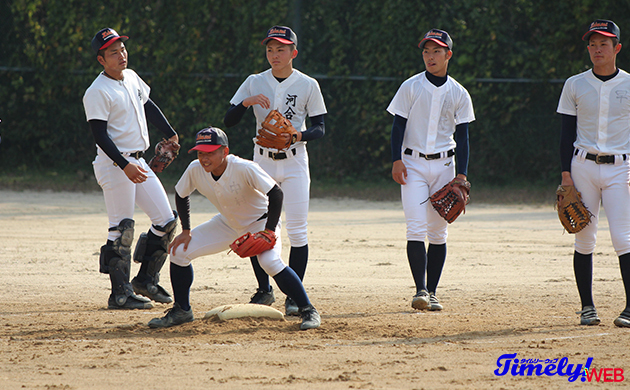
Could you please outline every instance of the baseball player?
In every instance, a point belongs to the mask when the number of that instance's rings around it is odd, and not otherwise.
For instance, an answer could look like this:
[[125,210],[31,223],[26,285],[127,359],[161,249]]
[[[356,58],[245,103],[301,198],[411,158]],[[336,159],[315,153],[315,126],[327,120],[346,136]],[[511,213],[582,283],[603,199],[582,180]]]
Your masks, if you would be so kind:
[[[280,186],[286,195],[284,205],[286,221],[286,229],[291,245],[289,265],[303,281],[308,259],[307,217],[309,206],[310,178],[306,142],[321,138],[325,132],[324,120],[326,109],[320,88],[316,80],[293,68],[292,62],[298,53],[297,46],[298,42],[296,34],[288,27],[274,26],[269,30],[262,44],[266,46],[266,56],[271,68],[259,74],[250,75],[239,88],[231,100],[231,105],[224,119],[225,126],[231,127],[239,123],[250,105],[256,118],[257,129],[261,129],[261,124],[271,110],[276,109],[293,124],[298,134],[290,149],[281,151],[254,145],[254,159]],[[252,296],[251,303],[271,305],[275,300],[267,275],[261,268],[255,256],[251,260],[259,284],[257,292]],[[298,315],[296,304],[288,297],[285,301],[286,315]],[[305,122],[307,115],[310,119],[311,126],[307,129]]]
[[[452,56],[452,39],[446,31],[431,28],[419,43],[426,70],[411,77],[402,84],[387,109],[394,117],[391,137],[392,159],[393,163],[392,178],[401,185],[401,194],[407,229],[407,255],[417,292],[410,305],[415,309],[442,310],[442,306],[435,294],[446,257],[447,223],[431,206],[428,197],[456,177],[466,180],[469,154],[468,125],[475,119],[471,97],[464,87],[447,74],[449,60]],[[426,251],[424,241],[428,237],[429,246]]]
[[591,223],[575,235],[575,249],[573,257],[574,272],[582,306],[581,312],[581,325],[598,325],[600,321],[593,301],[592,288],[593,253],[596,243],[600,205],[604,205],[614,249],[619,257],[619,263],[626,294],[626,308],[613,323],[620,327],[630,327],[630,117],[630,74],[616,67],[616,57],[621,49],[619,27],[611,20],[595,20],[581,39],[588,43],[587,48],[593,68],[569,78],[563,88],[557,111],[562,116],[560,149],[562,176],[561,185],[574,185],[581,194],[584,204],[593,215]]
[[[152,319],[148,325],[153,328],[173,326],[192,321],[194,317],[189,301],[190,288],[193,281],[193,269],[191,263],[193,259],[227,250],[232,242],[247,232],[255,233],[265,230],[276,232],[277,240],[273,249],[262,252],[258,257],[260,265],[276,282],[280,289],[297,303],[302,320],[300,329],[305,330],[319,327],[321,321],[318,312],[311,304],[300,279],[293,270],[284,263],[280,257],[281,249],[280,230],[278,224],[282,208],[283,192],[273,179],[255,163],[230,154],[227,136],[221,129],[210,127],[197,132],[196,145],[189,152],[197,151],[197,159],[190,164],[176,185],[176,205],[182,225],[182,233],[175,238],[169,247],[170,257],[170,272],[175,302],[165,317]],[[205,196],[220,212],[211,219],[190,231],[190,217],[189,196],[196,190]]]
[[[127,69],[128,55],[124,42],[128,39],[109,27],[97,32],[90,43],[98,61],[104,68],[86,91],[83,100],[86,116],[97,146],[97,156],[93,163],[95,176],[103,191],[109,222],[108,242],[100,249],[100,272],[109,274],[112,288],[108,303],[109,309],[145,309],[154,307],[150,300],[136,294],[143,295],[157,302],[170,303],[173,299],[159,284],[159,273],[166,259],[168,245],[174,235],[177,221],[161,182],[143,159],[144,151],[150,146],[147,119],[169,139],[178,142],[178,136],[159,109],[149,97],[150,88],[133,70]],[[133,217],[135,203],[149,216],[152,224],[147,233],[140,234],[133,256],[135,261],[142,263],[137,275],[130,284],[130,262],[135,223]]]

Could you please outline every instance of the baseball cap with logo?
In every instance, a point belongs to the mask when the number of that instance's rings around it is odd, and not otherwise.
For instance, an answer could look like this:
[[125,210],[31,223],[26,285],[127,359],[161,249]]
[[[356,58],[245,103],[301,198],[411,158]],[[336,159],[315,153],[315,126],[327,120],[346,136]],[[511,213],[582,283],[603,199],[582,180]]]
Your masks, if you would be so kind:
[[267,37],[260,43],[264,45],[270,40],[273,39],[278,41],[284,44],[294,44],[297,46],[298,43],[297,36],[289,27],[281,26],[274,26],[268,30]]
[[423,49],[426,42],[430,40],[435,42],[441,46],[446,47],[450,50],[452,49],[453,43],[451,38],[447,32],[442,30],[436,29],[431,29],[426,33],[424,37],[421,41],[418,46],[421,49]]
[[587,32],[582,38],[584,41],[588,41],[590,37],[593,33],[598,33],[602,35],[620,40],[620,30],[618,26],[613,22],[609,20],[604,20],[598,19],[591,23]]
[[125,41],[130,38],[127,36],[120,36],[114,29],[110,28],[105,28],[96,33],[96,34],[92,40],[91,45],[94,52],[98,54],[98,50],[99,51],[108,47],[116,41],[118,40]]
[[188,153],[192,153],[194,151],[208,152],[212,152],[218,149],[222,146],[228,146],[228,139],[226,134],[220,129],[216,127],[209,127],[201,130],[197,133],[196,138],[196,146],[190,149]]

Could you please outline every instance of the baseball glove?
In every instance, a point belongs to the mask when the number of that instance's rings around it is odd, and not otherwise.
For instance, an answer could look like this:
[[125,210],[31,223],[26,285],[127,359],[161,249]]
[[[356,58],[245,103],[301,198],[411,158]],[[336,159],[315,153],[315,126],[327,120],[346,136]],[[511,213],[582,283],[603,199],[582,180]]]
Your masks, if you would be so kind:
[[565,186],[561,185],[556,189],[557,201],[557,205],[556,203],[559,218],[561,223],[568,233],[573,234],[579,232],[590,223],[592,214],[583,203],[581,199],[581,195],[573,185]]
[[177,142],[169,140],[163,139],[156,145],[155,149],[155,153],[154,157],[150,160],[149,165],[152,170],[157,173],[163,172],[164,169],[169,166],[172,161],[176,158],[179,152],[180,146]]
[[[293,125],[281,113],[276,110],[271,110],[262,124],[262,128],[258,130],[258,134],[256,138],[256,143],[261,146],[268,148],[272,148],[280,150],[288,148],[297,141],[297,132]],[[289,137],[283,136],[288,133]]]
[[466,180],[456,177],[443,187],[432,195],[429,198],[433,207],[449,224],[455,221],[458,216],[463,212],[465,213],[465,207],[470,201],[469,195],[471,184]]
[[242,258],[245,258],[255,256],[274,247],[276,242],[276,237],[274,232],[269,230],[266,230],[255,233],[246,233],[234,241],[230,246],[231,250],[233,251]]

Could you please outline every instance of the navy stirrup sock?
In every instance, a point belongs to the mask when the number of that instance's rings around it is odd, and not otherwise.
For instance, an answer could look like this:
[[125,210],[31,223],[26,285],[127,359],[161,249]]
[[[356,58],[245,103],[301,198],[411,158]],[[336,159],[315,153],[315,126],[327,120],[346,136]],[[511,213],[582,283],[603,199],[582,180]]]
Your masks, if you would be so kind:
[[307,294],[299,278],[293,269],[289,267],[285,267],[282,271],[273,277],[280,290],[295,301],[296,305],[301,308],[310,304]]
[[300,279],[303,280],[307,266],[308,258],[308,244],[301,247],[291,247],[290,252],[289,261],[289,265],[295,272]]
[[194,277],[192,264],[186,267],[182,267],[170,262],[170,274],[172,289],[173,287],[174,300],[184,311],[190,310],[190,301],[189,303],[190,290]]
[[256,279],[258,283],[258,288],[264,291],[268,292],[272,289],[269,283],[269,276],[260,265],[257,256],[252,256],[254,257],[250,257],[250,261],[255,274]]
[[427,254],[426,254],[424,242],[418,241],[407,241],[407,255],[412,274],[416,287],[417,292],[422,290],[426,290],[425,278],[427,263]]
[[593,256],[592,253],[587,255],[581,254],[576,251],[575,250],[573,259],[574,271],[576,282],[582,305],[582,308],[586,306],[594,306],[593,300],[592,289]]
[[438,285],[445,262],[446,256],[446,244],[429,244],[427,252],[427,284],[428,292],[435,293]]

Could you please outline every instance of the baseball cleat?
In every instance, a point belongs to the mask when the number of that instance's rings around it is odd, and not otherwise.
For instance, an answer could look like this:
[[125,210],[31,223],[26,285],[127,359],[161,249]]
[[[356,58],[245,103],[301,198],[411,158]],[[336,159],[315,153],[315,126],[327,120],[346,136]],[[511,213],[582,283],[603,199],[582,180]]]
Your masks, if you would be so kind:
[[581,315],[581,319],[580,324],[583,325],[597,325],[600,323],[600,319],[597,314],[596,309],[592,306],[586,306],[580,311],[575,313]]
[[301,316],[302,320],[300,327],[301,330],[305,330],[317,328],[321,325],[321,318],[317,310],[311,305],[309,305],[299,309],[299,315]]
[[170,295],[164,288],[159,285],[154,285],[144,284],[137,280],[137,278],[133,278],[131,283],[135,293],[145,296],[154,301],[162,303],[171,303],[174,301]]
[[619,327],[626,327],[630,328],[630,308],[626,308],[620,315],[619,317],[614,320],[614,324]]
[[164,328],[183,324],[188,322],[192,322],[194,319],[192,308],[186,311],[182,309],[178,303],[174,303],[172,308],[167,310],[165,316],[160,318],[155,318],[148,322],[148,326],[151,328]]
[[420,310],[424,310],[429,308],[430,306],[430,300],[428,292],[425,290],[421,290],[413,297],[411,305],[413,309]]
[[110,294],[108,301],[108,309],[115,310],[123,310],[146,309],[150,309],[154,307],[153,303],[148,299],[138,295],[132,294],[124,299],[124,297],[121,299],[116,299],[116,295]]
[[273,291],[273,289],[270,285],[270,291],[265,291],[259,288],[254,295],[253,294],[249,303],[254,304],[258,304],[270,306],[275,302],[275,297]]
[[288,297],[287,297],[285,301],[285,315],[288,316],[298,316],[300,315],[298,307],[294,300]]
[[430,293],[429,296],[429,301],[430,305],[427,310],[434,311],[440,311],[444,308],[443,307],[439,302],[438,298],[435,295],[435,293]]

